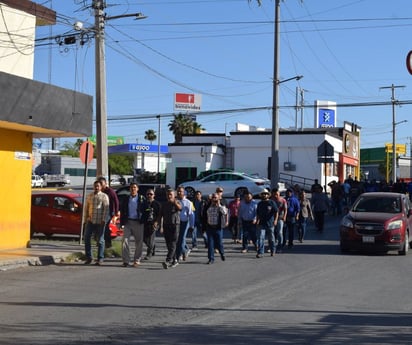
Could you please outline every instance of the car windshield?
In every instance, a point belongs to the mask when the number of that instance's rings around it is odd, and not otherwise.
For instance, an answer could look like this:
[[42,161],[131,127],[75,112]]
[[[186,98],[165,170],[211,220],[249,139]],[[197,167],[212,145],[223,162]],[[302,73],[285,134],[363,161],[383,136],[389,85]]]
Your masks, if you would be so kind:
[[366,212],[387,213],[398,213],[402,211],[401,202],[400,197],[386,197],[372,198],[367,196],[365,197],[361,197],[352,208],[352,212]]

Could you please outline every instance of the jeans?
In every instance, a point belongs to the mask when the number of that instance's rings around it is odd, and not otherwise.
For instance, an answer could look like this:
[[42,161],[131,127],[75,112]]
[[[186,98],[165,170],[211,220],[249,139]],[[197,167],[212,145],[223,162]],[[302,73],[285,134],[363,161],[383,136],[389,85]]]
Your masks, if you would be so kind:
[[224,256],[223,237],[223,229],[214,229],[207,227],[208,247],[208,257],[209,261],[213,262],[214,258],[215,248],[218,249],[219,252],[222,257]]
[[278,219],[278,221],[274,229],[275,234],[275,238],[277,242],[276,249],[277,252],[279,252],[282,250],[283,244],[283,231],[284,223],[283,219]]
[[242,247],[243,251],[248,249],[248,243],[250,239],[256,247],[256,226],[252,221],[248,221],[242,220],[243,237],[242,242]]
[[257,242],[257,253],[260,254],[264,254],[265,250],[265,241],[266,233],[268,234],[268,238],[270,253],[274,253],[275,249],[274,232],[274,227],[271,227],[258,225],[257,228],[256,232]]
[[299,241],[303,241],[303,240],[305,236],[306,231],[307,223],[308,218],[306,217],[300,217],[298,221],[297,227],[299,236]]
[[105,224],[95,224],[88,222],[86,226],[85,237],[84,235],[85,245],[85,254],[88,259],[92,259],[93,257],[91,249],[91,240],[93,233],[97,242],[98,248],[97,260],[101,261],[104,259],[105,241],[104,237],[105,229]]
[[186,239],[188,228],[188,221],[181,221],[180,223],[180,227],[177,241],[176,256],[179,259],[180,256],[185,256],[188,250],[188,245],[187,247]]

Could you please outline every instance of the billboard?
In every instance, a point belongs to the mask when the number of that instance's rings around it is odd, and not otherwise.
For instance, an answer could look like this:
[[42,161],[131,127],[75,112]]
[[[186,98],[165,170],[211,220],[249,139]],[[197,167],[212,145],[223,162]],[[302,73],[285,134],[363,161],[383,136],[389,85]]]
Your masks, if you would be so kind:
[[200,94],[175,93],[174,104],[174,111],[183,111],[187,112],[200,111],[201,109],[201,100],[202,98]]

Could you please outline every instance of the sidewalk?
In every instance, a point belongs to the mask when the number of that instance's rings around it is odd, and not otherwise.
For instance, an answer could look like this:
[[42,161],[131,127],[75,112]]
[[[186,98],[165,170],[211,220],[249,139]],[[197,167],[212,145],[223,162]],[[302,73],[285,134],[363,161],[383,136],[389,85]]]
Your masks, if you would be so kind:
[[39,241],[35,240],[31,242],[31,248],[26,248],[6,250],[0,250],[0,271],[4,271],[21,267],[57,264],[63,262],[66,257],[75,252],[80,252],[84,250],[84,246],[78,244],[55,241],[57,242],[47,241]]

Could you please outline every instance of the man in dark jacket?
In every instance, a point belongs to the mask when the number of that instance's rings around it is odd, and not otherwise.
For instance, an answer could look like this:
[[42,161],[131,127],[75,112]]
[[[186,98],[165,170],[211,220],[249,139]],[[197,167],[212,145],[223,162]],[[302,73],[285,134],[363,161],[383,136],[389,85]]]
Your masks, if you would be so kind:
[[141,222],[144,227],[144,236],[143,240],[147,248],[147,253],[143,260],[149,260],[155,252],[155,241],[156,231],[158,230],[160,222],[160,216],[161,206],[159,202],[155,200],[154,191],[153,189],[148,189],[146,193],[146,200],[142,202],[141,209]]

